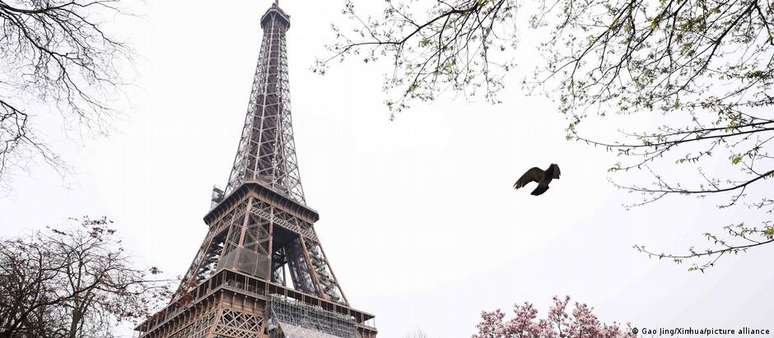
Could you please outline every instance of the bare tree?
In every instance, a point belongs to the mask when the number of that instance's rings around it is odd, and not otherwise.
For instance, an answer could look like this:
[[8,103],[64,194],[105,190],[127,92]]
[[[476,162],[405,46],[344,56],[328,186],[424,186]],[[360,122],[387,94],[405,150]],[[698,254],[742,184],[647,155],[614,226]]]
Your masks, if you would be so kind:
[[105,132],[107,119],[113,111],[105,98],[116,89],[120,78],[117,65],[129,56],[126,46],[110,37],[97,18],[120,12],[117,6],[119,0],[0,0],[0,179],[6,176],[9,168],[23,166],[37,157],[58,170],[64,169],[64,163],[35,131],[33,119],[51,120],[51,111],[58,111],[66,121],[73,121],[91,131]]
[[133,267],[115,235],[116,230],[111,227],[111,222],[105,218],[95,219],[83,218],[75,228],[66,229],[51,228],[24,239],[7,240],[0,242],[0,337],[110,337],[115,323],[146,318],[170,293],[169,280],[149,279],[161,272],[156,268],[143,270]]
[[[774,3],[761,1],[651,0],[541,0],[531,11],[528,26],[547,37],[538,47],[544,62],[534,70],[534,77],[523,83],[530,93],[550,96],[568,120],[567,138],[614,151],[622,159],[610,167],[611,174],[648,175],[653,182],[645,185],[616,183],[622,189],[640,194],[642,199],[626,207],[644,205],[671,196],[721,196],[720,208],[742,205],[758,211],[751,218],[724,228],[728,236],[704,234],[713,244],[705,250],[690,249],[686,254],[655,253],[638,244],[635,248],[654,257],[670,258],[677,262],[692,260],[691,270],[703,271],[723,256],[774,243],[774,202],[770,194],[774,168],[771,142],[774,138],[774,124],[772,82],[774,75]],[[394,70],[386,79],[386,89],[393,95],[387,104],[393,110],[405,109],[412,100],[432,100],[446,89],[474,94],[482,92],[487,99],[495,103],[506,72],[512,70],[517,45],[516,2],[511,0],[470,0],[436,1],[424,9],[415,1],[388,1],[382,16],[362,18],[349,1],[344,10],[354,28],[347,30],[335,27],[336,39],[329,47],[332,56],[319,61],[315,70],[324,73],[331,61],[355,57],[367,63],[388,56]],[[625,132],[619,123],[639,113],[659,122],[655,127]],[[666,169],[681,173],[675,177],[665,177],[659,173]],[[580,127],[596,122],[590,136]],[[608,129],[620,134],[606,141]],[[715,163],[717,158],[726,159],[722,166]]]

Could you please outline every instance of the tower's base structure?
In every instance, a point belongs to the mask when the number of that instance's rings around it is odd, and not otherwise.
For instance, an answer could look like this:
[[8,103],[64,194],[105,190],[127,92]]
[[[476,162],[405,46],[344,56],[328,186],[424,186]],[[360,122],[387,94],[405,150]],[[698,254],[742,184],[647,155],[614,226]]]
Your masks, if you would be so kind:
[[285,33],[290,25],[289,17],[275,4],[260,18],[264,34],[246,119],[233,167],[225,191],[214,189],[212,208],[204,218],[209,231],[169,305],[135,327],[141,338],[373,338],[377,333],[372,315],[355,309],[350,306],[329,264],[313,225],[319,218],[317,212],[306,206],[296,161],[290,114]]
[[[238,258],[230,261],[234,268],[220,269],[136,328],[143,338],[195,338],[224,337],[245,338],[282,337],[293,338],[376,337],[377,332],[373,323],[373,315],[353,309],[346,304],[296,290],[281,284],[267,281],[263,272],[269,272],[268,262],[259,260]],[[314,230],[310,228],[305,231],[295,224],[310,224],[318,219],[316,212],[266,187],[260,181],[243,183],[204,217],[211,229],[202,248],[212,248],[208,244],[217,241],[218,234],[224,234],[230,228],[249,232],[255,228],[268,230],[271,234],[266,237],[265,245],[271,247],[281,241],[302,243],[302,247],[306,247],[308,243],[317,243]],[[264,270],[256,276],[244,272]],[[250,205],[249,212],[245,213],[244,205]],[[248,251],[235,251],[245,256]]]

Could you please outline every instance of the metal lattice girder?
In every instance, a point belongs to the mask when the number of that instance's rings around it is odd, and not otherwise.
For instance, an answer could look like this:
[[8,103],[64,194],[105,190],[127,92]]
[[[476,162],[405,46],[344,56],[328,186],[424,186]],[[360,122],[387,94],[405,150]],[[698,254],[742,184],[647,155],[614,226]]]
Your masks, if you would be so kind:
[[170,338],[206,338],[214,321],[217,312],[213,310],[193,320],[186,326],[182,329],[170,336]]
[[254,314],[237,311],[230,309],[224,309],[221,313],[218,323],[214,331],[216,337],[252,338],[260,338],[264,336],[261,333],[263,318]]
[[186,289],[193,287],[207,278],[215,272],[224,253],[232,226],[241,222],[244,218],[248,209],[247,201],[246,200],[234,206],[216,222],[210,226],[207,234],[189,269],[182,279],[180,286],[173,297],[173,301],[182,296]]
[[274,193],[274,201],[263,193],[272,194],[272,190],[259,183],[251,182],[240,187],[234,195],[227,198],[209,213],[218,215],[211,218],[205,217],[210,226],[208,234],[173,299],[180,299],[190,290],[220,270],[227,269],[237,271],[286,286],[290,281],[294,289],[344,304],[348,304],[314,231],[313,223],[317,216],[303,216],[288,206],[294,204],[298,208],[309,210],[304,206],[288,198]]
[[286,40],[285,36],[289,26],[289,18],[279,7],[272,7],[262,18],[264,33],[258,64],[256,70],[242,134],[225,192],[227,194],[233,191],[242,183],[248,181],[260,181],[300,203],[305,203],[303,189],[301,185],[292,128],[290,103]]

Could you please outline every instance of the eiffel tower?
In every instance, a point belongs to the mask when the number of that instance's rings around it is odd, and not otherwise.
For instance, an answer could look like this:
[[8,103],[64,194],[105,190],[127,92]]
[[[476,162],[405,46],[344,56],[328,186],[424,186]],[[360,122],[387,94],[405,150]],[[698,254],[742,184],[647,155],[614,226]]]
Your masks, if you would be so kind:
[[373,323],[374,316],[351,307],[334,274],[313,226],[319,217],[317,212],[306,205],[296,158],[292,128],[289,96],[286,35],[291,19],[275,2],[260,19],[263,32],[260,54],[243,129],[231,173],[225,189],[213,188],[212,208],[203,218],[209,229],[199,250],[168,305],[136,327],[141,338],[221,337],[225,338],[300,337],[376,337],[377,331]]

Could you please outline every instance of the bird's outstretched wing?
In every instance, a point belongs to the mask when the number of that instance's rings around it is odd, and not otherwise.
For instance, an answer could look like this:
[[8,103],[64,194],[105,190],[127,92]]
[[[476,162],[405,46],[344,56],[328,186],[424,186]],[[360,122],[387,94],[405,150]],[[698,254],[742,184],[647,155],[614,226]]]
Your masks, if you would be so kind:
[[537,167],[533,167],[523,174],[513,185],[514,189],[520,188],[531,182],[539,182],[543,179],[544,171]]

